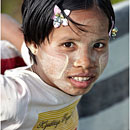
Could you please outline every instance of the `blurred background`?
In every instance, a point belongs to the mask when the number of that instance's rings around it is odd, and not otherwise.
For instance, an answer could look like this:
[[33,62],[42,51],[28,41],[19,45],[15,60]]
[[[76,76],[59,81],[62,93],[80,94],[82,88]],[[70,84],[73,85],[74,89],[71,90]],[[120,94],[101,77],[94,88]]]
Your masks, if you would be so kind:
[[4,13],[8,14],[14,18],[21,23],[21,9],[22,1],[24,0],[1,0],[1,12]]
[[[112,2],[116,17],[116,25],[119,31],[117,35],[116,39],[111,39],[110,41],[109,52],[109,61],[107,66],[104,72],[94,86],[94,88],[87,94],[83,96],[79,104],[78,103],[79,119],[80,117],[79,128],[81,130],[128,130],[128,124],[129,124],[128,120],[129,116],[128,104],[129,86],[128,81],[129,75],[128,77],[129,69],[129,57],[128,59],[129,53],[129,4],[129,0],[111,0]],[[14,18],[21,23],[21,8],[22,0],[2,0],[1,3],[2,7],[0,12],[5,13],[10,15]]]
[[[1,0],[1,6],[2,4],[1,11],[3,13],[7,13],[8,14],[19,21],[21,24],[21,5],[23,0]],[[113,4],[117,3],[121,1],[125,1],[123,0],[111,0]]]

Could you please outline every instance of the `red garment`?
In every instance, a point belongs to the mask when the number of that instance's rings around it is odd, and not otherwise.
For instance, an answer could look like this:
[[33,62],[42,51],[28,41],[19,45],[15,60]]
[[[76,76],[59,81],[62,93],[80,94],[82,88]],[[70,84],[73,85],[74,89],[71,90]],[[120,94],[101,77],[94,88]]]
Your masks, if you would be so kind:
[[1,60],[0,58],[1,62],[1,74],[4,74],[5,70],[12,69],[18,67],[26,66],[26,65],[22,57],[21,56],[21,55],[18,51],[10,42],[3,40],[1,42],[0,40],[1,54],[1,58],[0,56]]
[[17,57],[5,59],[1,59],[1,74],[4,74],[5,70],[12,69],[18,67],[26,66],[25,62],[23,60],[20,56],[17,56]]

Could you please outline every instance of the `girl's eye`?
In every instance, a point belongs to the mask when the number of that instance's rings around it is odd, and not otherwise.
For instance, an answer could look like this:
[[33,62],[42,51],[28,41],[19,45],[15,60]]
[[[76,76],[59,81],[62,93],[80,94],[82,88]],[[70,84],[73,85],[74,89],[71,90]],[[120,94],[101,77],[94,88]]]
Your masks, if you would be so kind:
[[67,48],[72,48],[74,45],[74,43],[72,42],[67,42],[62,45]]
[[62,51],[69,52],[75,51],[77,48],[77,47],[76,43],[69,41],[71,42],[65,42],[59,45],[59,46]]
[[95,43],[94,45],[94,49],[95,48],[99,49],[104,47],[106,45],[103,43]]

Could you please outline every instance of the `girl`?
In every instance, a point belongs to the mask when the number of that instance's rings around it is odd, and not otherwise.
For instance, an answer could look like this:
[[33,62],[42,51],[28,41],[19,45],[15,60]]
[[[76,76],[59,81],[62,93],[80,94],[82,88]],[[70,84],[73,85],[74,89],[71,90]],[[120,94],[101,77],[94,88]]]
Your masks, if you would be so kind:
[[29,51],[32,61],[32,65],[27,67],[18,68],[13,70],[6,71],[5,75],[0,77],[2,89],[2,101],[1,112],[2,130],[15,130],[17,129],[22,130],[76,130],[78,126],[78,116],[76,107],[82,95],[88,93],[97,79],[103,71],[107,63],[108,57],[108,44],[109,38],[112,34],[115,22],[115,16],[111,4],[109,0],[28,0],[23,0],[22,13],[23,18],[22,29],[26,45]]

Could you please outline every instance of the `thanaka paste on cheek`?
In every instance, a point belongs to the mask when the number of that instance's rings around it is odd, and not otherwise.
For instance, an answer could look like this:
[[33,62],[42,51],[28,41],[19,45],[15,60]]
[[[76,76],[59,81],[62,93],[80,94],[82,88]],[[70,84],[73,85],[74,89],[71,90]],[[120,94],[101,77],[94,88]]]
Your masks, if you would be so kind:
[[100,73],[101,75],[104,70],[107,64],[108,60],[108,50],[107,52],[101,55],[99,59],[99,65],[100,69],[99,67],[100,71]]
[[43,69],[45,73],[46,74],[55,79],[60,79],[62,76],[67,67],[68,63],[68,56],[64,54],[56,54],[53,56],[44,52],[43,51],[42,58],[43,60],[41,61],[43,66]]
[[69,59],[67,55],[64,56],[66,57],[64,66],[61,72],[60,73],[60,74],[57,79],[60,79],[63,75],[65,71],[67,68],[69,61]]
[[69,92],[73,92],[74,91],[73,88],[72,88],[70,83],[66,81],[66,74],[68,70],[69,57],[65,54],[54,54],[53,56],[44,52],[43,51],[42,57],[43,61],[42,62],[44,72],[55,85],[60,89],[65,92],[69,94]]
[[[92,56],[90,52],[88,54],[83,52],[82,49],[80,49],[76,51],[75,52],[70,54],[68,57],[69,64],[67,65],[65,70],[64,71],[65,73],[70,70],[74,67],[75,68],[74,71],[75,69],[74,73],[78,73],[75,71],[80,69],[78,69],[79,65],[84,71],[88,68],[87,67],[89,68],[90,64],[92,63],[92,64],[96,62],[95,60],[97,59],[99,60],[97,55],[94,52]],[[65,80],[64,79],[65,76],[63,72],[62,75],[60,79],[58,80],[56,80],[54,81],[55,85],[59,86],[59,88],[61,88],[65,92],[69,93],[73,95],[74,92],[74,95],[81,95],[89,92],[92,87],[94,83],[94,82],[88,87],[87,88],[83,90],[79,90],[77,89],[70,83]],[[91,62],[87,65],[88,60],[85,59],[87,58],[92,61],[93,62]],[[79,71],[78,72],[79,74]]]

